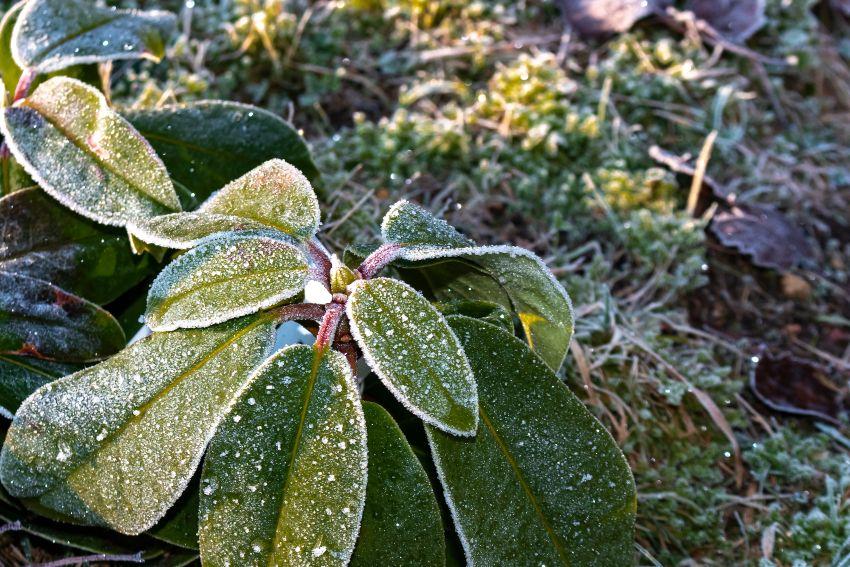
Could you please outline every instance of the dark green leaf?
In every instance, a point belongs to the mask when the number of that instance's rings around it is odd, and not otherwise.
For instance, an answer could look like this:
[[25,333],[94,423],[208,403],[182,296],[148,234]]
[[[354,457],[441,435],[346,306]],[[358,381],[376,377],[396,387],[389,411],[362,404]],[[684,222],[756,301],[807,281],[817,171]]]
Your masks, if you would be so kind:
[[183,199],[184,208],[193,209],[214,191],[274,157],[284,159],[302,171],[309,179],[314,180],[319,176],[305,141],[292,126],[276,115],[253,106],[231,102],[217,101],[202,101],[156,109],[126,111],[125,116],[150,142],[164,161],[172,177],[192,192],[191,198]]
[[625,458],[610,435],[548,367],[521,342],[495,326],[469,318],[456,316],[449,318],[466,351],[478,382],[480,420],[477,435],[472,439],[459,439],[427,426],[429,442],[453,517],[470,563],[485,565],[623,565],[631,563],[636,502],[635,484]]
[[389,390],[417,417],[455,435],[473,435],[477,424],[477,394],[471,369],[460,344],[444,318],[427,300],[405,283],[387,277],[354,282],[347,304],[347,312],[352,332],[368,363]]
[[309,181],[297,168],[279,158],[264,163],[227,185],[207,200],[199,211],[246,218],[276,229],[300,241],[306,241],[316,234],[320,221],[320,213],[318,200]]
[[70,362],[82,362],[101,359],[120,350],[125,345],[125,337],[119,324],[108,312],[82,298],[67,292],[47,282],[14,273],[0,272],[0,353],[11,354],[20,354]]
[[176,20],[174,15],[167,12],[157,11],[143,12],[102,7],[85,0],[29,0],[20,14],[12,35],[12,55],[20,68],[31,68],[40,73],[55,71],[76,64],[125,59],[158,59],[163,55],[165,39],[174,31]]
[[166,331],[178,328],[204,327],[271,307],[301,292],[304,288],[308,272],[307,260],[303,251],[271,231],[228,233],[212,237],[176,259],[159,274],[151,286],[145,318],[148,326],[156,331]]
[[382,233],[386,242],[402,245],[400,258],[419,266],[421,280],[431,295],[439,301],[450,301],[462,299],[494,301],[514,312],[519,319],[528,344],[554,370],[559,369],[565,357],[573,331],[573,314],[569,296],[539,257],[524,249],[510,246],[476,246],[446,223],[414,204],[402,200],[392,207],[383,220]]
[[199,535],[202,560],[206,565],[275,566],[294,565],[346,565],[353,551],[364,504],[367,476],[366,430],[359,397],[347,360],[334,350],[322,355],[309,346],[299,345],[282,349],[259,368],[212,441],[203,468]]
[[43,385],[78,370],[79,366],[27,357],[7,355],[0,355],[0,414],[11,419],[20,405],[30,394]]
[[456,315],[461,315],[485,321],[501,327],[508,333],[513,334],[514,330],[511,313],[500,304],[487,301],[473,300],[460,300],[436,305],[445,316]]
[[366,502],[359,536],[351,562],[354,567],[406,567],[412,565],[442,567],[445,563],[445,536],[438,505],[427,474],[409,446],[401,430],[387,411],[376,403],[364,402],[363,407],[367,425],[369,465]]
[[152,272],[153,263],[148,256],[139,257],[133,254],[123,231],[103,226],[72,213],[36,188],[21,191],[0,199],[0,270],[14,272],[45,280],[99,304],[110,302],[134,286]]
[[130,125],[110,108],[104,96],[94,88],[74,79],[55,77],[38,86],[31,96],[3,109],[0,128],[13,155],[42,188],[68,208],[101,223],[122,226],[130,222],[178,211],[180,206],[176,193],[163,164],[149,145]]
[[153,526],[177,500],[196,469],[205,447],[253,368],[267,355],[274,338],[274,322],[262,317],[249,317],[201,330],[186,330],[153,335],[132,345],[105,362],[45,385],[24,402],[15,417],[0,456],[0,479],[13,496],[26,499],[76,522],[108,526],[125,534],[137,534]]

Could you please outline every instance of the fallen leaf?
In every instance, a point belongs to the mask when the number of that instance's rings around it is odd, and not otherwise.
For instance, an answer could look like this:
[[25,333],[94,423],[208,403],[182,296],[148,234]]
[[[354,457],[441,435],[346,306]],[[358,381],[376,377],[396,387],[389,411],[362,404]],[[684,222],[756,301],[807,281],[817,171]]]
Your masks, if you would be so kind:
[[580,35],[592,37],[624,32],[631,28],[636,21],[649,15],[660,5],[666,3],[659,0],[558,0],[563,16],[567,21]]
[[[838,386],[830,377],[831,372],[826,368],[816,363],[787,354],[776,356],[765,354],[759,358],[751,377],[750,388],[759,400],[773,410],[798,415],[805,415],[840,425],[839,417],[850,409],[850,401],[847,388]],[[846,383],[848,377],[843,377],[840,383]]]
[[690,0],[685,7],[695,15],[709,24],[726,39],[740,43],[744,42],[763,26],[765,22],[765,0]]
[[787,271],[811,255],[812,251],[807,241],[805,232],[799,227],[793,224],[784,214],[769,206],[750,204],[740,204],[732,207],[730,211],[722,211],[715,215],[709,229],[724,246],[736,249],[742,253],[751,257],[754,264],[761,267]]

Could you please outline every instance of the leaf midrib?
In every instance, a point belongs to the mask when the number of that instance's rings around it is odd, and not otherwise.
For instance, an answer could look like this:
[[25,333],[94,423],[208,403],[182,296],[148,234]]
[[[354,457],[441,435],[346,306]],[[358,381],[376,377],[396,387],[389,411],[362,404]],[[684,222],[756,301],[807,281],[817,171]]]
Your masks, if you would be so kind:
[[[84,466],[90,462],[97,454],[112,443],[131,425],[143,419],[149,409],[190,376],[198,371],[215,358],[219,354],[260,325],[269,319],[265,317],[259,317],[244,328],[235,333],[229,338],[171,381],[168,385],[157,392],[148,401],[134,409],[139,411],[139,415],[131,414],[125,422],[106,436],[102,442],[71,468],[64,478],[69,479]],[[46,493],[63,479],[60,479],[43,492]]]
[[325,355],[326,351],[314,349],[310,374],[303,398],[299,421],[285,474],[283,486],[281,492],[281,499],[275,524],[275,531],[267,562],[267,567],[274,567],[275,551],[278,547],[280,539],[280,533],[284,519],[284,504],[292,475],[292,471],[300,446],[307,414],[317,379],[319,370]]
[[[174,207],[164,202],[157,197],[147,193],[139,187],[130,179],[107,161],[102,158],[87,145],[76,136],[71,134],[65,127],[60,125],[51,114],[48,114],[39,104],[33,104],[31,99],[26,99],[25,106],[33,110],[83,153],[104,169],[124,183],[129,188],[134,192],[146,198],[169,211],[174,211],[179,210]],[[175,192],[175,200],[179,201]]]
[[518,463],[490,420],[483,403],[479,400],[479,413],[482,423],[486,426],[497,445],[512,469],[524,493],[532,505],[537,515],[544,527],[558,555],[566,566],[570,564],[566,553],[559,541],[555,532],[544,514],[541,506],[520,468]]

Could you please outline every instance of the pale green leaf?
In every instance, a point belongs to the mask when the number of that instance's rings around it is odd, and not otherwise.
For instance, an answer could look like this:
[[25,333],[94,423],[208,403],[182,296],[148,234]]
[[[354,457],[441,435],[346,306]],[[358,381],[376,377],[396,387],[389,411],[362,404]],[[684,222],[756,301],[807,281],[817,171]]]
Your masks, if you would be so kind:
[[[14,93],[16,87],[21,75],[21,69],[14,60],[11,53],[12,33],[15,25],[25,4],[26,0],[22,0],[12,6],[4,13],[0,22],[0,77],[6,92],[10,95]],[[0,95],[0,99],[4,98]]]
[[163,55],[165,39],[175,30],[176,19],[173,14],[161,11],[144,12],[103,7],[86,0],[29,0],[25,5],[12,34],[12,56],[21,68],[31,68],[40,73],[55,71],[72,65],[113,60],[146,58],[158,59]]
[[559,369],[565,357],[573,331],[573,312],[569,296],[540,258],[525,249],[509,246],[477,246],[446,223],[414,204],[402,200],[392,207],[383,220],[382,233],[386,242],[398,244],[402,247],[399,257],[411,263],[401,267],[416,268],[422,288],[439,301],[470,300],[483,300],[497,302],[516,314],[529,346],[555,370]]
[[459,534],[469,562],[478,565],[623,565],[631,563],[636,502],[634,481],[625,458],[608,432],[543,362],[520,341],[494,325],[455,315],[449,319],[469,356],[479,388],[480,425],[474,440],[460,440],[431,427],[426,427],[434,459]]
[[371,402],[364,402],[363,407],[367,426],[369,463],[366,502],[359,537],[350,564],[356,567],[406,567],[412,565],[441,567],[445,565],[445,537],[438,504],[427,475],[395,421],[383,407]]
[[166,267],[156,278],[150,288],[145,318],[148,326],[155,331],[166,331],[178,328],[204,327],[268,308],[294,296],[304,289],[308,272],[307,259],[302,250],[270,231],[258,232],[227,233],[212,237],[179,257]]
[[133,255],[125,231],[99,224],[75,214],[59,204],[38,188],[19,191],[0,199],[0,270],[13,272],[48,281],[68,291],[100,304],[112,301],[145,279],[157,267],[150,257]]
[[344,566],[348,561],[354,547],[364,503],[367,477],[366,431],[359,396],[346,358],[332,350],[322,355],[309,346],[297,345],[280,350],[256,371],[251,382],[225,420],[210,445],[202,473],[199,540],[204,565],[275,566],[315,565]]
[[0,355],[0,415],[11,419],[22,402],[38,388],[61,377],[79,370],[80,366],[21,356]]
[[55,77],[38,86],[32,95],[2,110],[0,128],[15,158],[45,191],[69,208],[100,223],[123,226],[129,222],[178,211],[180,206],[175,190],[161,161],[147,142],[122,118],[111,109],[102,94],[94,88],[74,79]]
[[316,234],[320,221],[320,213],[318,200],[308,179],[295,167],[280,158],[268,161],[226,186],[207,200],[199,210],[203,212],[235,216],[250,219],[281,231],[300,241],[306,241]]
[[177,500],[197,467],[206,445],[251,372],[268,353],[274,339],[274,322],[262,317],[249,317],[202,330],[184,330],[150,336],[135,343],[109,360],[43,386],[22,404],[8,433],[0,458],[0,478],[10,493],[79,523],[108,525],[121,533],[137,534],[153,526]]
[[134,223],[131,229],[134,235],[145,242],[168,248],[181,249],[187,249],[196,246],[205,238],[216,233],[263,229],[268,227],[259,222],[244,218],[213,213],[193,212],[182,212],[159,216],[143,221]]
[[83,362],[101,359],[120,350],[125,344],[124,334],[119,324],[109,312],[78,296],[71,294],[48,282],[13,273],[0,271],[0,353],[25,355],[69,362]]
[[477,394],[472,372],[459,342],[441,314],[415,290],[403,282],[387,278],[376,278],[371,280],[359,280],[354,283],[347,304],[347,312],[352,332],[368,363],[388,389],[417,417],[455,435],[473,435],[477,424]]
[[290,124],[271,112],[246,104],[222,101],[200,101],[152,109],[130,110],[123,114],[151,144],[164,161],[172,178],[187,188],[192,194],[181,198],[185,209],[194,208],[214,191],[265,162],[275,158],[282,158],[303,172],[308,179],[313,180],[319,176],[305,141]]

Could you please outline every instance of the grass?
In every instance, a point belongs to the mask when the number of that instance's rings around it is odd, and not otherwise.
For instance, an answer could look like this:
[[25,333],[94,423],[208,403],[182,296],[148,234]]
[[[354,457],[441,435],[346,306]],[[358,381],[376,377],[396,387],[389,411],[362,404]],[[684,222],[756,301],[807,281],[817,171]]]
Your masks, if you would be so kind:
[[[850,111],[850,25],[811,0],[767,0],[768,23],[740,54],[712,46],[697,35],[649,22],[600,44],[565,34],[556,9],[547,2],[394,0],[306,1],[254,0],[175,2],[121,2],[181,11],[182,33],[165,64],[118,66],[113,95],[118,102],[143,106],[215,96],[256,103],[292,119],[308,136],[321,169],[328,235],[338,247],[375,230],[378,218],[397,198],[411,198],[442,214],[477,240],[524,245],[544,257],[573,297],[578,316],[576,338],[563,377],[611,431],[627,455],[639,489],[636,559],[642,564],[836,565],[850,557],[850,452],[845,430],[770,412],[746,387],[755,355],[788,350],[845,371],[850,369],[848,278],[850,235],[847,118]],[[792,271],[809,284],[809,293],[792,297],[782,291],[783,274],[752,266],[748,259],[722,247],[705,232],[714,207],[695,219],[687,210],[691,179],[668,169],[649,155],[653,145],[678,155],[697,156],[713,131],[717,133],[706,171],[739,201],[776,205],[807,230],[814,250],[812,261]]]

